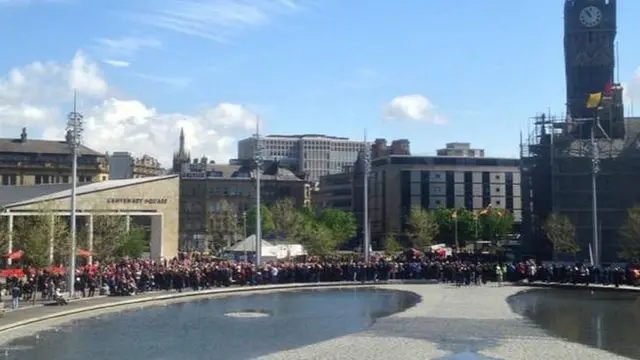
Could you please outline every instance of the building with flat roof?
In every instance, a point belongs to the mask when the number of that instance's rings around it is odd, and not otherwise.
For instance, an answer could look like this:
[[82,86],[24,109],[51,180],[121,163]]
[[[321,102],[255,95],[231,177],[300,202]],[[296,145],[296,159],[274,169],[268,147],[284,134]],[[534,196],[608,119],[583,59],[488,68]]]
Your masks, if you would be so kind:
[[[71,183],[72,161],[68,135],[66,140],[59,141],[28,139],[27,128],[23,128],[19,138],[0,138],[0,175],[1,185],[29,185],[67,183]],[[84,183],[105,181],[109,179],[109,169],[106,155],[81,145],[78,160],[78,182]]]
[[[181,194],[180,213],[180,227],[181,249],[196,251],[206,250],[209,233],[215,231],[216,227],[224,225],[216,223],[214,214],[221,213],[225,210],[230,210],[240,225],[243,213],[254,207],[256,202],[256,191],[255,168],[249,165],[214,164],[204,160],[182,167],[186,170],[181,173],[180,190]],[[284,198],[293,198],[297,207],[309,206],[311,202],[312,185],[288,170],[273,163],[264,167],[261,176],[261,200],[264,205],[271,205]],[[238,233],[229,235],[228,243],[235,243],[241,236],[242,228],[238,227]],[[225,202],[230,208],[223,209]]]
[[141,157],[134,157],[130,152],[114,152],[108,156],[109,170],[109,178],[113,180],[120,179],[128,179],[158,176],[162,175],[164,171],[161,166],[158,160],[148,155],[144,155]]
[[[261,138],[262,152],[263,159],[267,161],[277,161],[283,166],[297,173],[306,173],[308,181],[319,182],[321,176],[341,172],[343,167],[354,163],[360,151],[364,149],[364,142],[351,140],[347,138],[315,134],[306,134],[302,135],[270,135]],[[252,159],[255,155],[256,139],[252,137],[238,141],[238,160],[244,160]]]
[[[516,222],[521,222],[522,212],[520,177],[520,159],[440,156],[389,156],[373,160],[369,184],[369,211],[372,240],[379,241],[389,232],[398,234],[405,232],[407,217],[412,206],[419,205],[426,209],[432,209],[441,207],[460,208],[477,211],[491,205],[496,208],[502,208],[513,213]],[[363,201],[355,201],[357,205]]]
[[[179,176],[161,176],[138,179],[116,180],[80,185],[77,189],[77,213],[79,224],[87,227],[88,250],[93,252],[93,221],[95,216],[125,216],[127,224],[138,219],[147,224],[150,231],[150,256],[154,259],[170,259],[178,255],[178,226]],[[16,217],[37,216],[58,216],[69,217],[71,206],[71,184],[43,184],[28,186],[10,186],[0,187],[0,217],[3,221],[9,239],[6,252],[10,253],[19,249],[15,248],[12,236]],[[53,244],[49,250],[53,253]]]

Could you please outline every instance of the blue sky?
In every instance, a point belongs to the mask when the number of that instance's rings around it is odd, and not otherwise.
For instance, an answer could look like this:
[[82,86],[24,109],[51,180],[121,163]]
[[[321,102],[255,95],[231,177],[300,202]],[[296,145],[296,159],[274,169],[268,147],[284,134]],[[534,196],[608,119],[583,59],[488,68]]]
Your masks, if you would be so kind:
[[[0,0],[0,41],[4,48],[0,61],[0,127],[0,136],[15,136],[19,127],[27,125],[34,137],[61,137],[71,87],[78,89],[87,118],[87,145],[106,151],[125,150],[157,156],[166,162],[177,142],[176,127],[185,126],[190,147],[195,155],[206,154],[220,161],[235,155],[234,141],[251,133],[253,114],[260,115],[265,133],[323,133],[361,139],[365,127],[371,137],[409,138],[413,153],[432,153],[446,142],[465,141],[487,149],[489,156],[518,156],[519,131],[526,130],[529,117],[549,109],[558,114],[564,111],[563,1],[379,0],[320,0],[306,1],[284,0],[227,1],[211,0],[108,0]],[[631,36],[640,32],[636,19],[640,11],[640,1],[620,1],[619,8],[620,77],[640,105],[640,78],[633,76],[640,65],[640,50]],[[11,70],[28,75],[30,86],[11,78]],[[420,109],[427,98],[436,108]]]

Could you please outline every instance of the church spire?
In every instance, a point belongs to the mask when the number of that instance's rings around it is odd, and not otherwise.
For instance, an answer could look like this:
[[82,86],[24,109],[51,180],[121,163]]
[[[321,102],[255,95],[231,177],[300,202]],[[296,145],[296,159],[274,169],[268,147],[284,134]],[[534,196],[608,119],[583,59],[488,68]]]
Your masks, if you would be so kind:
[[184,128],[181,128],[179,142],[179,154],[185,154],[185,143]]

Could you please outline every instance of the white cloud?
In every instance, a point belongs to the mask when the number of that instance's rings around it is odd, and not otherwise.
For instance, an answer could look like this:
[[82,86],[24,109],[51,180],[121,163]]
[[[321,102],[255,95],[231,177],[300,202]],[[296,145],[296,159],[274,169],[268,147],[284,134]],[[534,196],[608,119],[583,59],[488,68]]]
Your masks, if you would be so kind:
[[189,85],[191,81],[191,79],[184,77],[174,77],[160,76],[138,73],[134,73],[133,75],[142,79],[153,82],[177,88],[183,88]]
[[65,115],[70,109],[73,88],[77,88],[80,106],[78,110],[84,114],[85,123],[84,144],[99,151],[129,151],[138,156],[146,154],[156,157],[166,166],[170,166],[171,156],[176,147],[180,128],[184,127],[187,146],[195,157],[205,155],[219,162],[225,162],[236,155],[235,142],[237,137],[249,135],[255,127],[255,115],[239,104],[225,103],[190,114],[176,113],[165,113],[136,99],[116,97],[116,92],[101,75],[98,65],[79,52],[69,64],[49,62],[37,62],[12,69],[4,78],[0,78],[0,137],[18,137],[21,127],[27,127],[30,138],[63,139],[66,121]]
[[106,59],[102,61],[105,63],[114,67],[120,67],[118,68],[129,67],[130,65],[130,63],[126,61],[110,59]]
[[146,49],[158,49],[162,48],[162,43],[158,40],[154,38],[127,36],[129,37],[113,38],[99,38],[94,40],[100,50],[108,54],[119,56],[131,56],[140,51]]
[[447,120],[437,109],[433,103],[429,99],[422,95],[416,94],[397,96],[384,106],[383,111],[383,118],[388,121],[392,121],[396,120],[401,121],[411,121],[438,124],[446,124]]
[[130,19],[137,22],[166,30],[219,42],[225,42],[238,33],[249,28],[255,28],[268,24],[273,17],[289,13],[300,8],[300,0],[171,0],[166,0],[160,5],[155,5],[154,9],[145,13],[131,14]]
[[630,106],[630,105],[634,106],[640,106],[640,67],[637,68],[630,80],[622,84],[623,86],[625,98],[624,101],[625,105]]

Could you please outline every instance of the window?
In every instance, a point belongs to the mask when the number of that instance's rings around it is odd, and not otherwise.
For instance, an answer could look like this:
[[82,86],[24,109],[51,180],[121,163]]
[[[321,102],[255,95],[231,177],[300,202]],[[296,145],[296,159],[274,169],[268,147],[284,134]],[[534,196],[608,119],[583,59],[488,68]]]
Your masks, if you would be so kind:
[[43,182],[43,176],[39,175],[36,175],[34,178],[35,185],[36,184],[42,184]]
[[499,193],[501,190],[500,186],[499,188],[498,186],[496,189],[495,187],[495,192]]
[[3,175],[2,178],[2,185],[16,185],[17,183],[17,175],[10,174],[8,175]]
[[102,176],[101,179],[102,181],[106,181],[107,179],[107,177],[106,176]]
[[62,176],[62,182],[65,183],[69,183],[69,176],[64,175],[66,176]]

